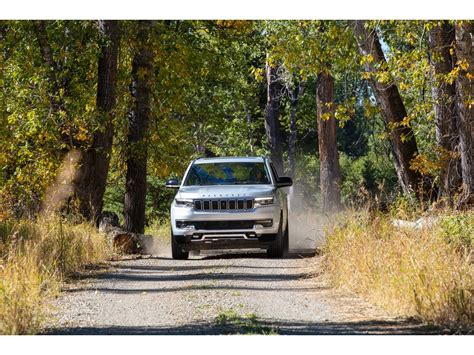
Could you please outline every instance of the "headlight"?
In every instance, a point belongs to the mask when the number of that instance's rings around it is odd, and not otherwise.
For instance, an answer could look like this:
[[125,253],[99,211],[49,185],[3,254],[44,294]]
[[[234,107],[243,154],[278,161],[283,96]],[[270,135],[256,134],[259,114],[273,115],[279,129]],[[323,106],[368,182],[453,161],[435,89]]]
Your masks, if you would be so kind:
[[274,203],[274,198],[272,197],[258,197],[260,198],[255,198],[255,206],[261,206],[270,205]]
[[175,198],[175,205],[178,207],[193,207],[193,200],[191,199],[189,199]]

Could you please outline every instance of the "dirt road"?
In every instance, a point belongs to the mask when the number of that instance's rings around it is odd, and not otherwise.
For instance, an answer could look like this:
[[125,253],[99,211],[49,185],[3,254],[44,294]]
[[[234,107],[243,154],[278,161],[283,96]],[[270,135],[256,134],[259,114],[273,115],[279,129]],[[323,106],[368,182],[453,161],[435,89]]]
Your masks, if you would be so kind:
[[321,258],[294,256],[283,259],[266,259],[264,254],[248,254],[218,255],[201,255],[186,261],[177,261],[164,257],[153,257],[112,262],[110,268],[96,273],[94,277],[72,283],[55,303],[56,311],[46,333],[59,334],[240,334],[244,333],[273,334],[362,334],[385,333],[396,334],[429,333],[433,330],[410,321],[390,318],[380,310],[349,294],[331,289],[321,271]]

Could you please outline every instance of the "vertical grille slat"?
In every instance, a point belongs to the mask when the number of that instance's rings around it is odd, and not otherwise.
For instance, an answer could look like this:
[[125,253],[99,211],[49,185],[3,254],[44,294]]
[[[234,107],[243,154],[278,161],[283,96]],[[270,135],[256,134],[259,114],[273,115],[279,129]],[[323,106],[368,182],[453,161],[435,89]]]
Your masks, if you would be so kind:
[[252,209],[253,207],[253,200],[246,200],[246,209]]
[[225,200],[221,200],[220,203],[220,209],[222,210],[226,210],[227,208],[227,201]]
[[238,210],[244,211],[253,209],[254,205],[254,199],[212,199],[208,200],[202,199],[194,199],[194,209],[198,211],[231,211]]

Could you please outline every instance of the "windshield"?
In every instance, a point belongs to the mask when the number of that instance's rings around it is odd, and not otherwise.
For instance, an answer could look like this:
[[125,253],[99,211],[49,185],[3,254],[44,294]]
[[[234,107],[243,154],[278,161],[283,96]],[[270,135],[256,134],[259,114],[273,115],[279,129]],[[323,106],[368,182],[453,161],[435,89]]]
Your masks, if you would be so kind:
[[244,162],[228,162],[226,163],[216,163],[194,164],[190,170],[185,182],[184,186],[207,185],[259,184],[269,184],[271,183],[266,169],[264,163]]

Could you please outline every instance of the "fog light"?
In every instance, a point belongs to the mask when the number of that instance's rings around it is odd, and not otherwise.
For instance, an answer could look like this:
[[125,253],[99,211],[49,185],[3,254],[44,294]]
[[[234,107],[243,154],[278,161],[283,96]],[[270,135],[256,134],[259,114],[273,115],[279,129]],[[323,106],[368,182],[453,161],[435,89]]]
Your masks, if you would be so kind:
[[176,221],[176,228],[180,229],[187,228],[191,228],[195,226],[192,223],[184,221]]
[[267,219],[263,220],[259,220],[255,222],[255,224],[260,225],[264,227],[269,227],[273,226],[273,220],[271,219]]

